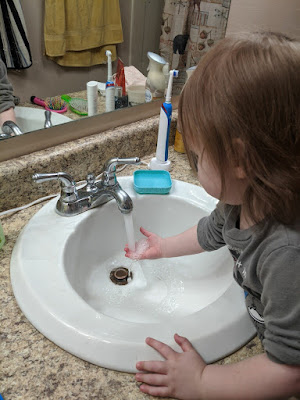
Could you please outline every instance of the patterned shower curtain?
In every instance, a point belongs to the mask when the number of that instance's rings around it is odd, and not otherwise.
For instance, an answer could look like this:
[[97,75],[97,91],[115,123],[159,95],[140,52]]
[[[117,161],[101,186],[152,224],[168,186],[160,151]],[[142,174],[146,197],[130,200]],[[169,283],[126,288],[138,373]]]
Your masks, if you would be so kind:
[[28,43],[25,21],[20,0],[0,0],[0,56],[8,69],[22,69],[30,67],[32,64],[32,60],[29,42]]
[[179,94],[183,86],[186,79],[186,70],[191,67],[197,65],[202,56],[219,40],[225,36],[231,0],[165,0],[165,4],[162,19],[162,33],[160,39],[160,54],[169,64],[170,69],[179,69],[179,77],[173,81],[173,94]]

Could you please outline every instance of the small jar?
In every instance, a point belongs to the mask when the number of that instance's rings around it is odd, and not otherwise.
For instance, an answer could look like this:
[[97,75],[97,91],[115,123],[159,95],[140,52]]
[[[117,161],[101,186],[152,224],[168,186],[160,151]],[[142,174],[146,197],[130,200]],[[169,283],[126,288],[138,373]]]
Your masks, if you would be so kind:
[[180,153],[186,153],[184,144],[183,140],[182,135],[179,131],[177,127],[176,129],[175,138],[174,146],[174,150]]

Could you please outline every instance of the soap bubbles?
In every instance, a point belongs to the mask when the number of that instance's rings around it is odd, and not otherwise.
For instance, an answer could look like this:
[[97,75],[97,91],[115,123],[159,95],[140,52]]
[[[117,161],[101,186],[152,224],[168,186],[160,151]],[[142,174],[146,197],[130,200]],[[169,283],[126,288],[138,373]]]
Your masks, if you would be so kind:
[[139,260],[141,257],[149,247],[148,240],[144,238],[143,238],[136,242],[136,243],[134,252],[130,252],[130,258],[134,260]]

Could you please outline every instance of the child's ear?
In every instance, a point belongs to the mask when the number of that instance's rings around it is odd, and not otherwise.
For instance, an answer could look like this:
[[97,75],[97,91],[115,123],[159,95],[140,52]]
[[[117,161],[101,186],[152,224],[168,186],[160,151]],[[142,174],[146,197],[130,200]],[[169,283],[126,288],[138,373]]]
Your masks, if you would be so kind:
[[236,155],[235,159],[234,172],[237,179],[244,179],[247,177],[246,172],[243,166],[246,164],[243,161],[245,157],[245,145],[243,141],[239,138],[235,138],[234,140],[233,138],[234,145],[236,149]]
[[247,176],[245,171],[243,167],[242,167],[239,166],[234,168],[236,178],[241,179],[245,179]]

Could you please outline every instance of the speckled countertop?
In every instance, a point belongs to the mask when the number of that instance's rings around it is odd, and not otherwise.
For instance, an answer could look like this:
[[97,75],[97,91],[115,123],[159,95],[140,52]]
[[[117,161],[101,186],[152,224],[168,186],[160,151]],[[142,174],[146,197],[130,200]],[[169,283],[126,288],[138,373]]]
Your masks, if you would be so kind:
[[[1,266],[0,273],[1,330],[0,334],[1,342],[0,360],[1,358],[0,391],[5,400],[41,400],[45,399],[66,400],[72,399],[87,400],[122,400],[147,399],[154,398],[143,394],[139,390],[133,374],[117,372],[96,366],[77,358],[58,347],[46,338],[33,327],[21,312],[15,300],[11,287],[9,270],[11,253],[20,231],[34,214],[41,208],[43,204],[38,204],[20,212],[1,217],[1,221],[6,237],[6,243],[0,253]],[[40,171],[53,170],[65,170],[70,170],[76,180],[82,179],[82,171],[87,172],[86,167],[93,167],[97,169],[99,165],[99,153],[105,149],[105,159],[115,156],[129,157],[128,151],[122,151],[121,145],[109,150],[114,133],[104,135],[109,145],[97,144],[97,138],[90,138],[78,140],[74,145],[62,146],[56,151],[50,149],[11,161],[11,173],[8,168],[8,164],[0,165],[0,181],[11,180],[19,173],[21,181],[39,167]],[[171,175],[173,179],[180,179],[191,183],[198,184],[189,166],[185,155],[176,153],[171,146],[169,158],[172,162]],[[145,162],[149,161],[155,148],[155,141],[152,137],[152,130],[157,131],[157,119],[150,119],[147,123],[148,137],[141,142],[131,143],[131,155],[136,156],[140,155]],[[263,351],[259,340],[255,338],[240,350],[218,362],[224,364],[239,361]],[[24,186],[24,196],[21,189],[17,196],[24,204],[36,196],[36,189],[27,177]],[[124,148],[134,138],[134,134],[129,134],[129,139],[125,136],[122,144]],[[129,166],[119,175],[131,175],[135,167]],[[52,192],[59,187],[51,185],[46,191]],[[76,149],[79,145],[82,161],[76,154]],[[144,149],[138,147],[144,144]],[[38,192],[40,196],[44,189]],[[137,124],[137,128],[143,129]],[[10,204],[14,203],[11,199]]]

